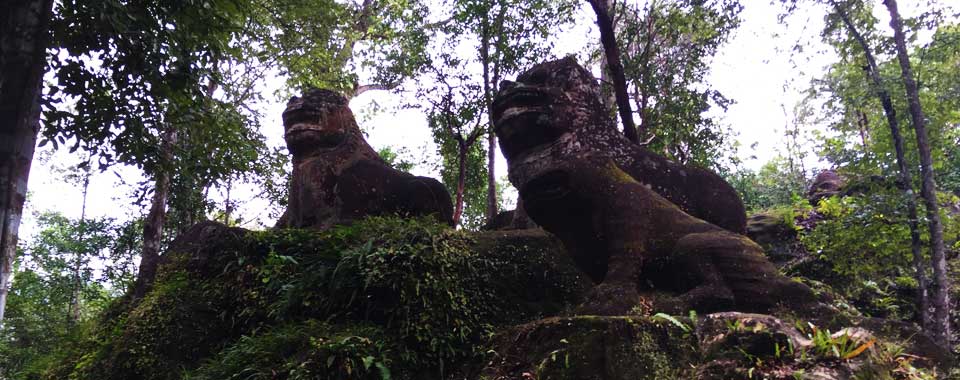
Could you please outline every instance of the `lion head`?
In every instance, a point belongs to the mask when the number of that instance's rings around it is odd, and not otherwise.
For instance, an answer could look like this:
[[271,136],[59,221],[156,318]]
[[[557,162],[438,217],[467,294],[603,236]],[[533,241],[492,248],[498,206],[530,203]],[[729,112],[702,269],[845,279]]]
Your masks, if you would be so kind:
[[504,156],[509,160],[554,143],[563,135],[574,131],[599,116],[596,111],[605,109],[600,104],[600,89],[591,73],[577,63],[573,56],[535,66],[519,75],[516,82],[504,81],[492,105],[492,114],[496,133],[499,139]]
[[319,89],[312,89],[305,92],[299,97],[294,97],[289,100],[286,109],[282,114],[282,118],[285,131],[284,138],[290,151],[294,157],[302,157],[311,155],[315,153],[333,150],[343,145],[351,133],[359,133],[358,129],[349,108],[347,99],[338,93],[329,90]]

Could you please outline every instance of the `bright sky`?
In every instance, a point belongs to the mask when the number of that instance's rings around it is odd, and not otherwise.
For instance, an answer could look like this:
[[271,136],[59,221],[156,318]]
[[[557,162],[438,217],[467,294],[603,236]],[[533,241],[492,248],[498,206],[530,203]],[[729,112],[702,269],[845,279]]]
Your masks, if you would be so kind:
[[[833,53],[819,42],[823,13],[816,9],[808,9],[792,17],[786,26],[776,23],[780,6],[764,0],[744,1],[743,23],[713,62],[709,81],[717,90],[737,102],[719,116],[737,132],[741,147],[739,153],[747,168],[757,168],[775,155],[783,140],[784,124],[793,117],[784,113],[782,106],[789,111],[800,98],[799,92],[806,87],[811,77],[822,73],[824,66],[834,59]],[[398,104],[398,96],[381,92],[362,95],[350,103],[362,127],[369,135],[369,141],[375,149],[390,146],[407,152],[412,160],[436,158],[429,130],[420,111],[409,109],[369,115],[369,105],[375,101],[389,109]],[[30,192],[21,233],[24,242],[36,230],[32,214],[46,210],[57,210],[70,217],[79,217],[82,197],[80,188],[63,182],[62,176],[52,171],[53,167],[76,163],[77,157],[61,150],[45,160],[35,160],[29,181]],[[132,185],[142,179],[135,169],[119,168],[92,176],[87,211],[88,216],[112,216],[123,218],[138,210],[130,204],[129,187],[120,184],[119,177]],[[599,40],[589,9],[581,13],[580,29],[565,32],[570,35],[558,49],[558,56],[583,51],[587,41]],[[280,115],[286,102],[278,100],[262,106],[265,117],[261,124],[272,146],[283,145]],[[238,211],[245,219],[256,220],[262,225],[272,225],[265,212],[266,204],[262,201],[252,201],[241,205]],[[785,48],[799,42],[814,43],[802,56],[792,56]],[[434,168],[419,165],[414,174],[436,176]],[[497,161],[496,172],[498,177],[505,175],[506,165],[501,156]],[[263,84],[269,90],[276,89],[282,82],[282,78],[274,78]],[[253,195],[253,189],[235,190],[234,197],[240,199]],[[38,157],[51,156],[48,148],[38,149]],[[907,17],[915,7],[904,5],[902,10]],[[882,25],[886,25],[886,19],[881,18]],[[755,142],[756,150],[749,149]]]

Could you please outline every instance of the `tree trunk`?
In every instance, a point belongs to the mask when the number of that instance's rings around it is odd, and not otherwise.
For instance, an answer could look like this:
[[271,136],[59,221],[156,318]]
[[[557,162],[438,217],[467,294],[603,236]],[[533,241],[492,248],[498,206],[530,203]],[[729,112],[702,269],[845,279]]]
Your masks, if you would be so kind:
[[230,225],[230,218],[234,207],[231,198],[232,182],[232,178],[228,178],[226,186],[226,195],[224,204],[225,206],[223,224]]
[[162,155],[160,162],[164,164],[158,168],[155,177],[155,187],[150,209],[144,221],[143,236],[143,246],[137,279],[132,292],[132,299],[139,300],[148,292],[155,278],[160,259],[160,248],[164,224],[166,220],[166,208],[170,187],[170,175],[169,170],[166,166],[172,161],[174,147],[177,141],[177,132],[172,127],[161,136],[160,154]]
[[492,107],[493,87],[490,76],[490,68],[492,63],[489,55],[490,43],[490,28],[488,19],[484,18],[484,24],[481,33],[481,40],[480,55],[483,72],[483,81],[484,101],[486,105],[488,120],[487,141],[488,145],[487,156],[487,186],[486,211],[485,216],[487,221],[491,220],[498,214],[498,207],[496,187],[495,163],[497,144],[496,137],[493,128],[491,108]]
[[652,69],[651,58],[653,47],[655,18],[656,14],[656,2],[652,0],[648,6],[647,19],[647,33],[641,57],[641,62],[642,76],[638,82],[638,96],[640,96],[638,112],[641,118],[641,122],[637,132],[638,137],[645,136],[650,133],[651,122],[650,124],[649,105],[650,95],[648,91],[647,85],[651,83],[650,78]]
[[614,92],[612,88],[612,81],[610,78],[606,57],[605,55],[601,55],[600,68],[600,73],[601,91],[602,95],[601,100],[605,108],[605,110],[609,112],[611,116],[615,116],[616,105],[616,101]]
[[488,145],[487,160],[488,160],[487,175],[486,217],[487,221],[492,220],[499,212],[498,198],[496,186],[495,163],[497,144],[496,137],[491,128],[487,136]]
[[466,176],[466,167],[467,151],[469,148],[462,143],[458,143],[458,154],[457,158],[458,162],[457,183],[455,207],[455,211],[453,217],[454,227],[459,227],[463,211]]
[[[911,237],[911,248],[915,277],[918,283],[918,307],[921,311],[921,324],[925,329],[929,329],[931,318],[929,310],[929,287],[925,272],[925,263],[923,258],[916,200],[913,190],[912,174],[905,156],[905,150],[898,119],[890,95],[884,85],[874,56],[866,40],[852,22],[845,9],[835,5],[838,12],[845,25],[864,52],[867,65],[866,71],[872,82],[885,114],[894,144],[895,153],[898,167],[900,188],[904,193],[908,214],[908,225]],[[866,124],[866,114],[860,109],[862,123]],[[867,143],[865,134],[861,129],[861,133],[865,149]]]
[[87,252],[83,243],[86,232],[86,221],[85,216],[88,196],[89,182],[90,177],[89,166],[85,170],[83,184],[81,213],[78,225],[79,232],[77,238],[78,248],[76,254],[73,271],[73,285],[69,316],[71,323],[78,324],[81,315],[80,310],[80,302],[82,285],[81,276],[83,258]]
[[[616,96],[609,70],[607,57],[604,53],[600,55],[601,77],[601,88],[603,91],[602,101],[607,111],[610,113],[611,117],[616,117]],[[613,0],[604,0],[608,9],[612,9],[614,6]]]
[[27,192],[29,173],[39,130],[41,85],[45,66],[46,48],[48,44],[48,25],[52,15],[53,0],[12,0],[5,3],[0,9],[0,325],[3,320],[7,293],[12,279],[20,221]]
[[915,129],[920,159],[922,180],[921,193],[925,203],[929,226],[931,253],[934,275],[932,304],[934,311],[932,327],[937,341],[944,346],[948,346],[950,334],[949,313],[949,283],[947,275],[945,249],[943,239],[943,227],[940,219],[931,151],[928,140],[925,119],[920,102],[917,85],[913,76],[905,41],[901,18],[895,0],[883,0],[891,16],[890,26],[893,30],[898,62],[900,66],[912,121]]
[[588,0],[597,16],[597,23],[601,36],[601,40],[607,61],[607,65],[612,79],[619,113],[622,120],[625,136],[631,141],[639,144],[639,140],[636,127],[633,119],[620,52],[615,36],[613,23],[610,11],[603,0]]
[[[857,109],[857,115],[858,119],[857,123],[864,153],[868,153],[868,142],[869,120],[868,115],[861,109]],[[880,84],[875,82],[875,86]]]

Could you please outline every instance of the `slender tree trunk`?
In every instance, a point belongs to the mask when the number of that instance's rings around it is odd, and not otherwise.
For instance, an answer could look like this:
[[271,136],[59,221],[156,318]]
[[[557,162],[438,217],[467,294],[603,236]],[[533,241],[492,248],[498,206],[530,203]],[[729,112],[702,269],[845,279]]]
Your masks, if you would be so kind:
[[224,219],[223,223],[228,226],[230,222],[230,217],[232,213],[233,209],[233,204],[231,198],[232,182],[232,178],[227,179],[226,189],[225,206]]
[[488,221],[495,217],[499,211],[498,198],[496,186],[496,177],[495,166],[497,143],[495,135],[491,128],[487,135],[488,148],[487,155],[487,182],[486,213],[486,218]]
[[7,0],[0,8],[0,325],[3,320],[7,294],[12,278],[20,222],[27,191],[29,173],[39,130],[41,85],[45,64],[45,51],[48,44],[48,25],[52,15],[53,0]]
[[485,217],[487,221],[491,220],[498,214],[498,207],[496,187],[496,182],[495,163],[497,144],[496,137],[493,129],[491,108],[494,88],[491,79],[491,67],[492,63],[490,57],[490,27],[488,18],[484,18],[481,34],[481,40],[480,55],[483,72],[483,81],[484,101],[486,105],[488,120],[487,141],[488,145],[487,156],[487,186],[486,209]]
[[[865,39],[852,22],[845,9],[835,5],[838,13],[849,31],[864,52],[867,63],[866,71],[872,82],[877,96],[881,103],[892,136],[899,173],[899,187],[903,191],[908,210],[908,225],[911,237],[911,248],[915,277],[918,283],[918,307],[921,312],[921,324],[925,329],[929,329],[931,318],[929,308],[929,286],[926,275],[926,266],[923,257],[916,199],[913,189],[913,182],[909,164],[906,160],[904,145],[898,118],[889,93],[886,88],[880,75],[878,66],[871,50]],[[866,114],[860,110],[862,120],[866,125]],[[866,147],[866,137],[861,131],[863,140]]]
[[[862,144],[865,153],[869,152],[868,151],[868,140],[869,122],[868,115],[861,109],[857,109],[857,115],[858,119],[857,123]],[[879,85],[876,82],[875,85]]]
[[601,78],[600,76],[602,95],[601,100],[605,108],[609,112],[611,116],[615,116],[616,104],[615,94],[612,88],[612,81],[609,74],[609,70],[605,54],[600,56],[600,60]]
[[455,211],[453,217],[454,227],[459,226],[463,212],[466,175],[466,159],[468,147],[466,147],[462,142],[458,144],[458,153],[457,158],[458,162],[457,183],[455,207]]
[[[190,171],[186,170],[175,176],[171,173],[168,179],[171,183],[168,197],[174,197],[167,201],[176,206],[168,209],[164,219],[165,225],[176,229],[168,231],[175,236],[184,232],[192,226],[206,219],[207,201],[211,183],[207,177],[198,175],[182,175]],[[214,94],[218,87],[218,83],[211,78],[207,84],[204,92],[205,96],[203,110],[210,113],[214,107],[210,104],[214,101]],[[194,137],[190,135],[189,130],[184,130],[175,136],[172,147],[177,147],[185,151],[190,150]],[[170,162],[166,157],[164,162]],[[216,60],[213,66],[217,67]]]
[[[151,207],[144,221],[143,238],[143,246],[137,279],[134,285],[132,296],[134,300],[141,299],[149,290],[155,278],[160,259],[160,248],[164,224],[166,220],[166,207],[170,189],[170,174],[167,168],[161,166],[156,173],[154,194],[151,203]],[[173,149],[177,142],[177,132],[171,127],[162,136],[160,152],[162,156],[160,161],[165,164],[169,164],[172,160],[173,154]]]
[[79,232],[77,238],[78,248],[76,253],[73,271],[73,285],[69,316],[71,323],[75,324],[79,322],[80,318],[80,302],[82,283],[81,278],[81,274],[83,258],[86,253],[84,243],[86,232],[86,221],[85,217],[88,195],[90,174],[88,166],[85,170],[83,184],[81,213],[78,225]]
[[640,97],[638,113],[640,114],[641,122],[637,132],[638,137],[645,136],[650,133],[651,126],[649,114],[649,103],[650,97],[647,85],[653,86],[650,79],[652,70],[651,57],[653,47],[655,19],[656,15],[656,1],[654,0],[648,5],[647,20],[647,33],[641,57],[641,63],[642,75],[638,83],[638,94]]
[[[611,117],[616,117],[616,97],[612,79],[610,75],[610,71],[606,54],[600,54],[601,76],[601,81],[603,93],[602,101],[604,105],[609,112]],[[613,0],[604,0],[606,4],[604,5],[609,9],[613,9],[614,5]]]
[[597,22],[601,36],[601,40],[607,60],[608,68],[613,81],[614,90],[616,97],[618,109],[624,129],[624,135],[631,141],[639,144],[639,140],[631,109],[620,51],[616,40],[613,22],[610,12],[603,0],[588,0],[597,16]]
[[895,0],[883,0],[891,16],[890,26],[893,30],[897,56],[907,96],[911,118],[915,130],[920,157],[922,181],[921,193],[925,202],[930,236],[931,255],[934,275],[932,304],[934,311],[932,327],[938,342],[948,347],[950,335],[949,310],[950,306],[949,295],[950,285],[947,274],[945,248],[943,240],[943,227],[940,219],[931,151],[928,140],[925,117],[923,113],[916,84],[909,59],[900,15]]

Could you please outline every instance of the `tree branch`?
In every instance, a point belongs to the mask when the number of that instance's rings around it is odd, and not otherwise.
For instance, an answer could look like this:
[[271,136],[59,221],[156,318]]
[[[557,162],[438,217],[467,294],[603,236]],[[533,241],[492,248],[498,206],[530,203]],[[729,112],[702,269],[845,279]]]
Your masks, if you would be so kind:
[[401,82],[392,82],[388,83],[377,83],[362,85],[357,85],[354,89],[352,97],[356,97],[368,91],[387,91],[395,89],[400,86]]
[[613,80],[618,110],[621,117],[624,130],[624,135],[631,141],[635,143],[639,142],[636,125],[633,120],[631,106],[630,106],[623,66],[614,32],[614,27],[609,12],[603,0],[588,0],[594,11],[597,17],[597,24],[599,28],[601,36],[601,40],[607,60],[607,66]]

